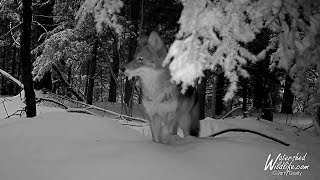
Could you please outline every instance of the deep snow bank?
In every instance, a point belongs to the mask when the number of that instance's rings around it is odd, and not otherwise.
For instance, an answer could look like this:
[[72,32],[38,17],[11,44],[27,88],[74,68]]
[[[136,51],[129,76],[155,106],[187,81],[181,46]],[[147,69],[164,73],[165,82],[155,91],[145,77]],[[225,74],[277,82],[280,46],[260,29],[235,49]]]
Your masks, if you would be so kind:
[[20,118],[0,120],[0,180],[52,180],[127,179],[133,180],[138,179],[200,179],[229,180],[235,179],[239,180],[288,179],[317,179],[320,175],[319,162],[314,159],[312,153],[308,153],[306,161],[297,163],[311,166],[308,170],[302,170],[302,176],[273,175],[271,170],[263,170],[269,153],[275,158],[280,152],[289,155],[294,155],[298,152],[304,154],[304,150],[291,147],[285,147],[269,141],[262,141],[258,138],[232,137],[225,136],[212,139],[196,139],[173,146],[152,143],[150,137],[145,136],[127,127],[122,126],[115,121],[82,114],[62,112],[52,112],[30,119]]

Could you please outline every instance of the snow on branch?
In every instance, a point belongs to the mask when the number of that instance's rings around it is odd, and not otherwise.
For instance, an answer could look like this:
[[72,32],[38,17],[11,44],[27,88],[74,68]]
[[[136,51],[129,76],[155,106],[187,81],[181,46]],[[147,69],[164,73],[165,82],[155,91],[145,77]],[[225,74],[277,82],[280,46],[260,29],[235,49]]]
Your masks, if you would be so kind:
[[[229,79],[230,83],[227,94],[225,96],[225,100],[232,98],[234,93],[237,89],[237,83],[240,76],[248,77],[248,73],[242,67],[247,61],[254,62],[260,59],[265,59],[266,53],[272,49],[276,50],[271,56],[272,68],[276,66],[287,69],[293,68],[292,74],[299,73],[297,69],[305,69],[316,64],[320,66],[319,55],[320,49],[319,44],[320,40],[320,22],[319,1],[297,0],[298,1],[281,0],[261,0],[257,1],[243,0],[219,0],[215,1],[207,0],[181,0],[184,7],[179,21],[180,29],[176,37],[177,40],[173,43],[165,60],[163,65],[168,65],[172,75],[172,80],[183,85],[184,89],[189,85],[195,85],[195,80],[203,75],[202,71],[206,69],[214,70],[217,64],[223,67],[225,76]],[[256,34],[263,28],[268,28],[272,32],[274,37],[271,39],[266,49],[257,54],[250,53],[243,45],[250,42],[256,38]]]
[[120,34],[122,30],[122,26],[118,23],[118,18],[117,13],[119,13],[121,8],[122,8],[123,4],[121,0],[86,0],[79,9],[77,13],[76,14],[76,18],[78,21],[77,25],[78,27],[82,25],[84,23],[85,19],[88,14],[93,14],[96,25],[97,32],[101,32],[103,28],[103,24],[104,25],[113,29],[119,34]]
[[0,74],[1,74],[9,79],[15,83],[22,89],[23,89],[23,84],[18,80],[12,76],[8,73],[0,69]]
[[230,81],[229,91],[226,95],[225,100],[233,97],[233,93],[236,91],[239,74],[248,78],[248,73],[241,66],[246,64],[247,60],[252,61],[258,60],[255,56],[245,49],[240,46],[239,42],[247,43],[253,40],[258,29],[257,27],[247,22],[245,14],[248,6],[250,6],[250,2],[245,0],[232,2],[222,0],[217,2],[213,2],[208,0],[201,0],[197,1],[191,0],[182,0],[184,8],[179,21],[180,25],[180,29],[177,35],[177,40],[173,43],[165,60],[164,65],[171,63],[169,66],[172,76],[172,80],[178,83],[182,82],[184,91],[188,85],[195,85],[195,80],[203,75],[203,69],[215,69],[217,65],[221,65],[224,69],[225,75]]
[[63,60],[67,66],[73,65],[73,67],[78,71],[80,63],[86,61],[89,56],[90,58],[90,49],[91,49],[90,45],[85,42],[87,41],[82,41],[79,35],[75,30],[71,29],[67,29],[56,33],[52,35],[47,39],[39,46],[35,48],[32,52],[34,54],[41,52],[41,55],[37,57],[35,62],[33,64],[34,68],[32,73],[34,76],[34,80],[40,80],[46,72],[52,69],[52,63],[60,64],[60,61]]
[[320,46],[319,40],[320,34],[320,5],[319,1],[314,1],[300,0],[293,2],[283,0],[282,11],[278,15],[277,21],[281,21],[278,23],[274,22],[270,25],[274,30],[278,30],[278,49],[271,55],[272,67],[278,66],[287,69],[294,81],[291,88],[296,97],[303,100],[305,105],[305,110],[309,112],[313,112],[313,104],[320,103],[320,52],[319,54]]

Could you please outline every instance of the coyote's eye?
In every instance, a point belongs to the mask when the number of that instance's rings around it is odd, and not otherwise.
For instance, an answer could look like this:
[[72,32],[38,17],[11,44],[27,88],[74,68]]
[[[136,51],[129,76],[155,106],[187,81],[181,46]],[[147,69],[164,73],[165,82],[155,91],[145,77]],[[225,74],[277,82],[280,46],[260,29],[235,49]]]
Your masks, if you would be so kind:
[[143,61],[143,58],[142,57],[138,57],[137,60],[139,61]]

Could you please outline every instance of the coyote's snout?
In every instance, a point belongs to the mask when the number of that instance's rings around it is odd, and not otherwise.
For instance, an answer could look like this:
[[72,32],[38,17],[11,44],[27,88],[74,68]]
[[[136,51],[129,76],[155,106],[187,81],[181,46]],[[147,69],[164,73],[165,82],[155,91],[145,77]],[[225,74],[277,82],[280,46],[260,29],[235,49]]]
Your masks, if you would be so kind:
[[140,78],[143,96],[143,104],[150,118],[150,127],[153,139],[154,142],[167,143],[171,144],[176,142],[180,138],[177,134],[178,127],[180,127],[185,138],[190,135],[194,136],[198,136],[199,130],[199,108],[195,91],[190,89],[185,94],[181,94],[179,89],[175,84],[170,81],[171,77],[168,67],[163,67],[162,64],[167,53],[167,49],[162,40],[156,32],[152,32],[147,40],[142,40],[136,52],[134,60],[121,69],[129,78],[136,76]]

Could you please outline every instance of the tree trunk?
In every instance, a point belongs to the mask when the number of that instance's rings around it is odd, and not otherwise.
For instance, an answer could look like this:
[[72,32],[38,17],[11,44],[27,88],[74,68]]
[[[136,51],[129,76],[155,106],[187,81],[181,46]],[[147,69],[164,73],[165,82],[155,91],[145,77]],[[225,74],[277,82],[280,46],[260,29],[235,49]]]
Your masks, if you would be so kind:
[[[72,65],[68,65],[70,66],[67,66],[67,80],[71,87],[72,85]],[[68,92],[67,96],[71,97],[71,94],[69,93]]]
[[281,111],[281,113],[288,114],[292,114],[292,106],[294,98],[294,96],[291,90],[291,88],[293,81],[289,74],[286,75],[285,84],[284,93],[283,97],[283,101]]
[[72,65],[71,65],[67,67],[68,75],[68,82],[71,86],[72,82]]
[[[114,40],[112,44],[113,54],[113,59],[112,68],[114,73],[117,79],[118,76],[119,68],[119,59],[118,42],[118,38],[115,34],[114,36]],[[111,78],[110,84],[109,95],[109,102],[116,102],[117,93],[117,89],[116,82],[114,78]]]
[[216,93],[217,89],[217,76],[219,75],[215,74],[212,80],[212,92],[211,107],[211,114],[212,112],[211,116],[212,118],[216,118],[216,97],[217,91]]
[[[2,58],[3,56],[2,62],[1,69],[5,71],[6,71],[6,67],[5,64],[6,60],[6,56],[7,46],[5,46],[3,47],[3,51]],[[2,77],[1,83],[2,81],[1,89],[1,93],[2,95],[6,95],[7,94],[7,90],[6,81],[5,77]]]
[[248,87],[247,80],[245,79],[243,79],[243,84],[242,95],[243,101],[242,108],[243,112],[246,112],[247,110],[247,93]]
[[[16,47],[14,46],[11,48],[13,49],[12,53],[13,51],[12,58],[11,70],[11,74],[14,78],[15,77],[16,67]],[[15,92],[16,87],[15,89],[15,83],[11,82],[10,81],[9,87],[9,91],[11,95],[14,95],[16,91]]]
[[[17,79],[22,82],[21,71],[22,71],[21,68],[21,63],[22,65],[21,61],[22,60],[18,61],[17,65],[18,63],[17,77]],[[17,59],[20,59],[20,55],[18,52],[18,56]]]
[[93,99],[94,81],[96,71],[97,53],[98,45],[99,41],[97,36],[96,38],[93,46],[92,53],[93,56],[90,62],[89,76],[88,81],[87,99],[87,104],[88,104],[92,105]]
[[22,82],[24,86],[25,95],[26,109],[26,113],[27,117],[32,117],[36,116],[36,106],[35,95],[32,78],[31,72],[32,70],[32,65],[30,52],[31,38],[31,32],[32,12],[31,8],[32,2],[32,0],[23,0],[22,14],[23,20],[22,24],[21,45],[20,50],[21,54],[20,59],[21,59],[22,71]]
[[88,86],[89,78],[91,61],[87,61],[86,77],[85,90],[85,95],[89,94],[88,93]]
[[224,95],[225,89],[225,80],[224,73],[220,73],[217,77],[217,83],[216,100],[216,112],[215,110],[216,115],[222,115],[222,112],[224,107],[223,98],[225,94]]
[[264,89],[265,83],[265,81],[263,77],[259,77],[260,76],[256,77],[252,77],[254,78],[252,85],[253,85],[253,107],[256,109],[262,109],[263,107],[263,103],[265,95],[266,97],[265,87]]
[[206,72],[204,78],[203,76],[201,82],[198,86],[197,95],[198,96],[199,108],[200,112],[199,113],[199,118],[200,120],[205,118],[205,107],[206,91],[206,81],[207,83]]
[[269,121],[273,121],[273,106],[271,96],[271,92],[269,88],[270,87],[269,85],[269,81],[267,81],[267,83],[265,87],[264,86],[265,91],[264,92],[266,93],[264,97],[263,102],[262,114],[261,118]]
[[227,99],[227,113],[231,111],[232,109],[233,99],[229,99],[228,101]]
[[126,76],[125,87],[124,102],[126,103],[127,107],[131,108],[129,106],[129,102],[131,97],[133,84],[131,80],[129,80]]
[[[100,76],[100,83],[102,87],[104,87],[103,84],[103,70],[104,70],[102,66]],[[104,98],[103,93],[104,92],[102,88],[100,96],[101,98],[101,102],[104,102]]]
[[[127,76],[125,79],[125,86],[124,101],[127,107],[130,109],[133,107],[131,105],[134,103],[130,103],[130,101],[132,94],[134,83],[133,85],[133,80],[129,80]],[[136,48],[136,43],[135,38],[131,37],[130,39],[129,56],[128,62],[130,62],[132,61],[134,57],[134,53]]]

